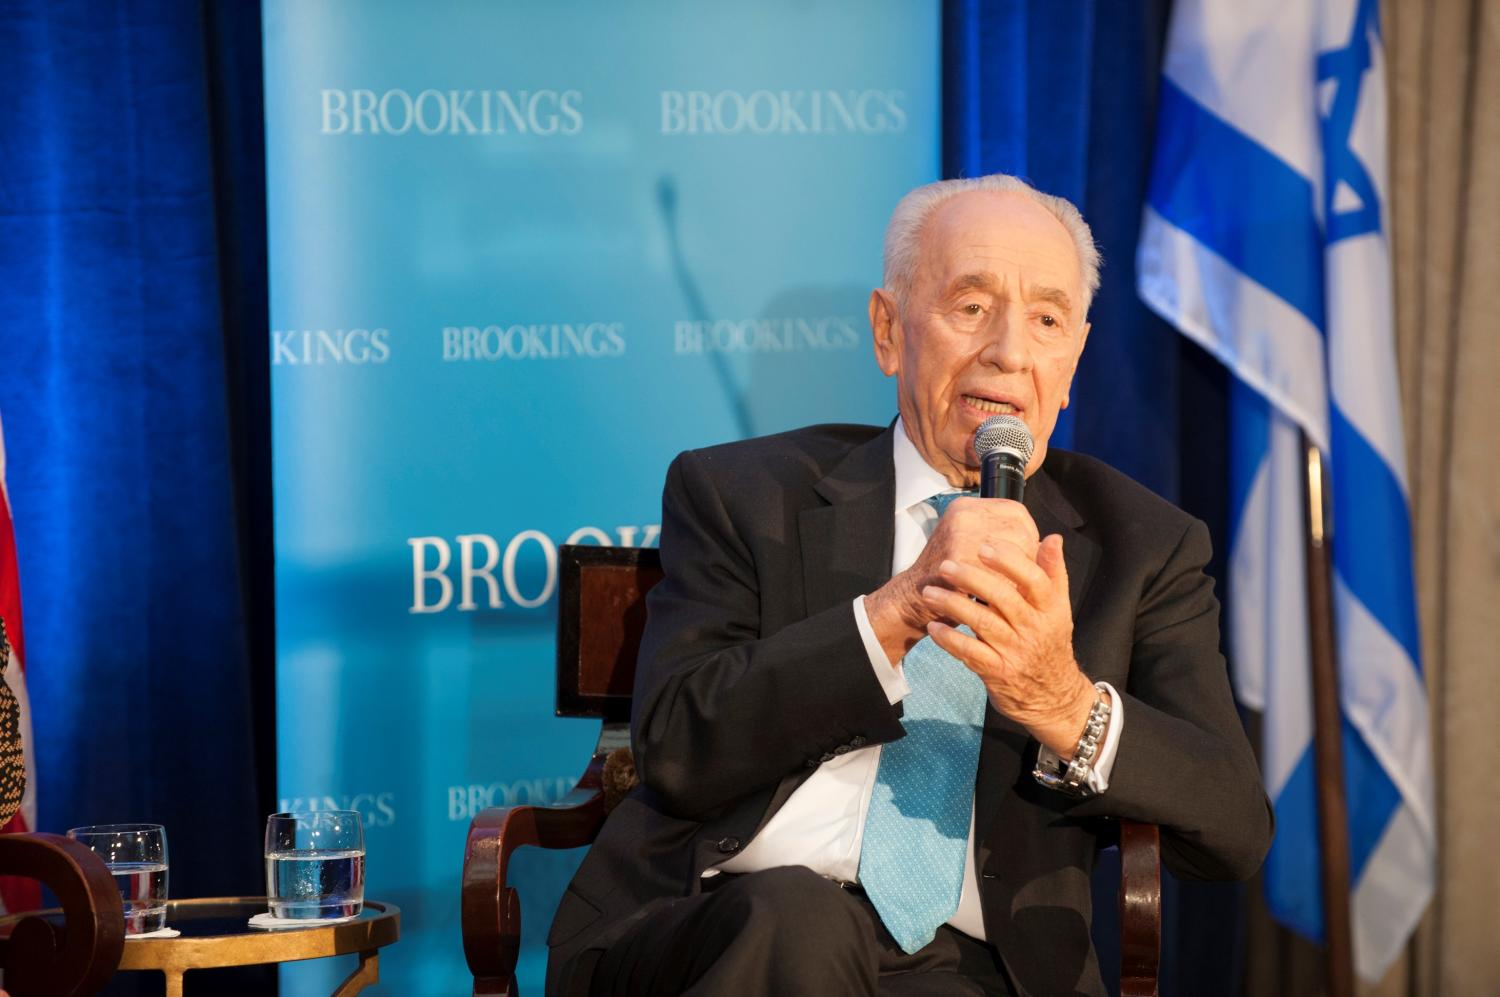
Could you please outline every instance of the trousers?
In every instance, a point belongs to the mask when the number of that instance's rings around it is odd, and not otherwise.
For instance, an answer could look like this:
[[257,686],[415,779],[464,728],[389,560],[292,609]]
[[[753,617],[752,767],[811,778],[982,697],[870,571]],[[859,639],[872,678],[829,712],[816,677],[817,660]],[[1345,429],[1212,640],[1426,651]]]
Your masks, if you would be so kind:
[[677,994],[794,997],[965,995],[1011,997],[1014,993],[995,949],[944,924],[930,944],[910,955],[902,951],[862,892],[845,888],[801,866],[786,866],[753,873],[710,877],[699,895],[669,901],[649,909],[603,951],[583,954],[595,960],[585,991],[575,970],[574,986],[594,997],[628,997]]

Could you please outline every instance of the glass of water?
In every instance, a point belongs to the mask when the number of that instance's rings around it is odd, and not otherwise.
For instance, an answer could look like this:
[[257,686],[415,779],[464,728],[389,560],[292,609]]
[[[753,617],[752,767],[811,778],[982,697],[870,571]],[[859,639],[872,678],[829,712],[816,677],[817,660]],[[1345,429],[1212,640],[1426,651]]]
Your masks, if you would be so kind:
[[365,853],[361,815],[356,811],[320,811],[274,814],[267,819],[265,849],[268,900],[271,914],[280,919],[334,919],[360,914],[363,902]]
[[111,871],[122,896],[126,933],[134,935],[158,931],[165,926],[168,892],[168,854],[164,827],[157,824],[114,824],[79,827],[66,832],[68,837],[78,841],[99,856]]

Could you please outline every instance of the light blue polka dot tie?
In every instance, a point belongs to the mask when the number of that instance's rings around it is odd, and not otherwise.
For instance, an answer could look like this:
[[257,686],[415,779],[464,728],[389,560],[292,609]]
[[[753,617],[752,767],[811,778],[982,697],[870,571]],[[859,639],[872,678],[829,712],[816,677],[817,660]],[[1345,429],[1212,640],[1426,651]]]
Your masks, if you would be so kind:
[[[980,744],[987,696],[981,679],[926,636],[906,653],[902,666],[911,693],[903,700],[904,738],[882,745],[876,781],[865,823],[859,869],[860,883],[890,932],[906,953],[913,953],[932,941],[937,928],[955,914],[961,893]],[[930,500],[940,516],[952,500],[968,493],[945,493]]]

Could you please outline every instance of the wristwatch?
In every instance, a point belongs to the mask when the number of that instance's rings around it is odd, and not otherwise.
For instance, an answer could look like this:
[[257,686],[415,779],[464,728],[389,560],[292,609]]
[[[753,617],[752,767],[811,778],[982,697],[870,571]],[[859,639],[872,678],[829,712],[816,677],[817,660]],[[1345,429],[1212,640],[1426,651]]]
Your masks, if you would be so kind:
[[1089,794],[1088,780],[1102,740],[1108,729],[1112,706],[1110,696],[1100,685],[1096,684],[1097,697],[1092,707],[1083,731],[1075,747],[1071,760],[1065,764],[1059,757],[1049,763],[1045,761],[1040,753],[1032,775],[1038,783],[1048,788],[1074,796],[1084,796]]

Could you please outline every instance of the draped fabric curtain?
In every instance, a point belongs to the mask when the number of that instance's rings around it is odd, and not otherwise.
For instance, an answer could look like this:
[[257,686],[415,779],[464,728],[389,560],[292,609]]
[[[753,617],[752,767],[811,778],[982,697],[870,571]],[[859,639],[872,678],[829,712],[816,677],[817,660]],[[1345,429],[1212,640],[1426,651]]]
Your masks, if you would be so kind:
[[[120,820],[159,822],[168,827],[171,893],[179,897],[253,894],[261,891],[261,828],[271,800],[269,689],[269,641],[254,579],[269,548],[245,548],[267,510],[256,503],[254,442],[268,431],[253,424],[254,365],[264,352],[264,274],[253,274],[264,223],[254,217],[262,188],[258,8],[248,5],[31,1],[8,5],[0,20],[6,94],[0,112],[0,390],[21,579],[42,831]],[[245,992],[265,992],[262,974]]]
[[1500,595],[1500,409],[1494,398],[1500,379],[1500,341],[1494,330],[1492,295],[1500,284],[1500,22],[1500,0],[1387,0],[1384,22],[1389,53],[1391,145],[1398,349],[1407,432],[1422,636],[1432,708],[1439,850],[1437,895],[1405,959],[1373,993],[1432,996],[1500,992],[1500,947],[1495,944],[1494,898],[1500,894],[1500,865],[1494,858],[1500,799],[1483,774],[1500,751],[1500,661],[1492,630]]
[[1197,363],[1179,348],[1180,335],[1142,305],[1134,290],[1134,257],[1151,149],[1160,61],[1170,3],[1166,0],[1144,0],[1138,3],[948,0],[944,16],[944,171],[949,178],[1003,171],[1025,177],[1045,191],[1068,198],[1083,210],[1102,252],[1101,287],[1090,315],[1094,330],[1080,365],[1072,406],[1060,422],[1056,443],[1093,453],[1168,497],[1177,497],[1182,482],[1180,445],[1183,366]]

